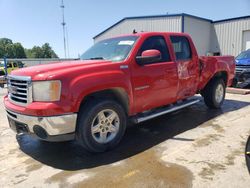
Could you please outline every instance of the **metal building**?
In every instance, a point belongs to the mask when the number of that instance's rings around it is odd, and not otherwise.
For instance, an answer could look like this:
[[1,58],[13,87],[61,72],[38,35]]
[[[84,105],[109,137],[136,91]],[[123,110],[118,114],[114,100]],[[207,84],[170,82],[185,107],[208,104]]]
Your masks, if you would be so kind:
[[232,55],[236,56],[242,51],[250,48],[250,16],[241,17],[215,21],[187,14],[181,13],[183,14],[160,15],[152,16],[132,17],[128,17],[121,20],[113,25],[94,37],[94,43],[104,39],[118,35],[131,33],[134,29],[139,32],[144,31],[179,32],[183,32],[187,33],[191,35],[196,46],[198,51],[199,55],[215,54],[228,55]]

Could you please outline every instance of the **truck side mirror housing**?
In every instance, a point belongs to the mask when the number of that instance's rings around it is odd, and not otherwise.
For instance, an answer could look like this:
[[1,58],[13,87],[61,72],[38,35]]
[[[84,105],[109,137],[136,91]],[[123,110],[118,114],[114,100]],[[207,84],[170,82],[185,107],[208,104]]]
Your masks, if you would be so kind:
[[136,58],[136,62],[140,65],[144,65],[153,63],[161,60],[161,52],[159,50],[151,49],[150,50],[146,50],[142,52],[141,56],[137,56]]

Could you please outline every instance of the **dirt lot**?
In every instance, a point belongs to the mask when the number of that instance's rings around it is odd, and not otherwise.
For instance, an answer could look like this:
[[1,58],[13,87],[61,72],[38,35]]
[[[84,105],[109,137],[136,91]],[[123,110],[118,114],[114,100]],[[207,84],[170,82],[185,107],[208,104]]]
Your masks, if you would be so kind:
[[[13,132],[9,129],[2,102],[0,104],[0,187],[114,187],[195,187],[199,188],[204,187],[249,187],[250,183],[250,177],[245,164],[244,149],[247,138],[250,133],[250,95],[236,95],[228,94],[224,105],[221,110],[208,110],[202,101],[197,104],[184,110],[161,117],[133,127],[129,128],[122,142],[118,148],[109,152],[97,155],[87,153],[81,149],[81,147],[74,142],[60,143],[45,143],[28,137],[23,135],[17,138]],[[0,97],[2,97],[6,91],[0,89]]]

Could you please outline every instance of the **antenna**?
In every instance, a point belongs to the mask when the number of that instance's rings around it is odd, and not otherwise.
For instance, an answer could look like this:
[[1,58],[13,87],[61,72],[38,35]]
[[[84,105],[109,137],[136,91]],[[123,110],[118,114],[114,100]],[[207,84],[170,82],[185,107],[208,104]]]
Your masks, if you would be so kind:
[[61,6],[60,6],[62,10],[62,24],[61,22],[63,29],[63,35],[64,49],[64,53],[66,59],[66,42],[65,31],[65,27],[66,23],[64,17],[64,10],[65,6],[64,5],[64,1],[62,0],[61,2]]

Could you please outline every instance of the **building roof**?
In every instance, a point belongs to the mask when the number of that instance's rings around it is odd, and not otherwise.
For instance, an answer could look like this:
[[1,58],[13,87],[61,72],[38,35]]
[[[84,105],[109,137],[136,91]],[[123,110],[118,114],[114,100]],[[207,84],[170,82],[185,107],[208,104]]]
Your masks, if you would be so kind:
[[246,19],[250,18],[250,15],[245,16],[238,17],[226,19],[221,20],[213,21],[213,23],[217,23],[221,22],[232,21],[242,19]]
[[93,39],[97,38],[98,37],[107,31],[116,26],[122,22],[126,20],[139,19],[156,18],[174,17],[178,17],[179,16],[184,17],[184,16],[193,18],[198,19],[209,22],[213,23],[217,23],[221,22],[230,21],[241,19],[243,19],[250,18],[250,15],[246,16],[232,18],[220,20],[215,21],[208,19],[192,15],[184,13],[180,13],[178,14],[173,14],[157,15],[142,16],[130,17],[126,17],[117,22],[100,33],[93,37]]

